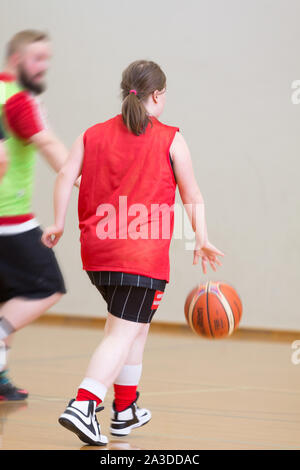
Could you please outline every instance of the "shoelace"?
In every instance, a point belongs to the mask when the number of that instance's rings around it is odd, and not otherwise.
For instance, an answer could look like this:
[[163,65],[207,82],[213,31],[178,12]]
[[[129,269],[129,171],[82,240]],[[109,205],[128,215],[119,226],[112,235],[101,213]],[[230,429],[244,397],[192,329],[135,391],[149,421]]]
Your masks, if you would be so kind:
[[99,406],[101,407],[97,407],[95,410],[95,412],[99,412],[103,410],[104,410],[104,406]]

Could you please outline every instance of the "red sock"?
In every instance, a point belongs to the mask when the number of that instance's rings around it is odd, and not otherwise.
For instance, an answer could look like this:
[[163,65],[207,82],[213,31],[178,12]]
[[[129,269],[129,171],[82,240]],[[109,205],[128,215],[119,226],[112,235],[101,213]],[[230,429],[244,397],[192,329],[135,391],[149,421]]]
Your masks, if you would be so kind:
[[92,393],[85,389],[79,387],[76,399],[78,401],[84,401],[91,400],[96,401],[96,406],[98,406],[102,401],[101,399]]
[[115,407],[118,412],[122,411],[129,407],[136,398],[136,395],[137,385],[130,386],[114,384],[115,400]]

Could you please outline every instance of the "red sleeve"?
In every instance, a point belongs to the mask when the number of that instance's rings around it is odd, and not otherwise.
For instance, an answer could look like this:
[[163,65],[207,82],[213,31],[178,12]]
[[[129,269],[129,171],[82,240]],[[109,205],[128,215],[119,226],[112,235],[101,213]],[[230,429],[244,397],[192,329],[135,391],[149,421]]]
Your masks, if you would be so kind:
[[39,107],[35,100],[27,92],[23,91],[14,95],[8,99],[4,106],[4,110],[8,126],[17,137],[27,140],[28,139],[45,128]]

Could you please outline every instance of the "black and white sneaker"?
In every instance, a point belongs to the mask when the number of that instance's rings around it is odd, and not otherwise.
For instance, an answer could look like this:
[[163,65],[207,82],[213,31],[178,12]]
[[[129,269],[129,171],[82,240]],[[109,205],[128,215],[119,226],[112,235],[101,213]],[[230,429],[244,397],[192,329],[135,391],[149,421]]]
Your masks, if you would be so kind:
[[83,401],[77,401],[73,398],[69,403],[66,409],[59,419],[58,418],[59,423],[67,429],[75,433],[83,442],[91,445],[102,446],[108,443],[107,437],[101,434],[100,426],[95,413],[104,409],[104,407],[100,407],[96,408],[96,402],[91,400]]
[[151,418],[151,413],[148,409],[139,408],[136,403],[139,397],[139,392],[135,392],[137,393],[135,401],[127,408],[121,412],[117,412],[115,408],[115,401],[112,405],[111,420],[110,434],[116,436],[126,436],[130,433],[132,429],[142,426],[148,422]]

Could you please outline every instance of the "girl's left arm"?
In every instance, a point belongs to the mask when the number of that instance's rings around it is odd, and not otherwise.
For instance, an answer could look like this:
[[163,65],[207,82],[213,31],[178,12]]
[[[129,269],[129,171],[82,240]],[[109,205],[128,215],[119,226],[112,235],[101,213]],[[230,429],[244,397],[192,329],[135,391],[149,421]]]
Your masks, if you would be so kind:
[[74,143],[71,149],[68,159],[59,172],[56,179],[54,191],[54,210],[55,220],[53,225],[46,228],[42,236],[42,241],[47,247],[51,248],[56,245],[63,234],[66,214],[73,186],[75,182],[81,174],[84,153],[83,134],[81,134]]

